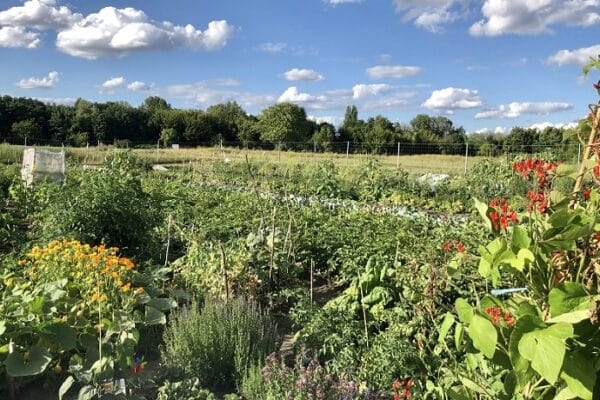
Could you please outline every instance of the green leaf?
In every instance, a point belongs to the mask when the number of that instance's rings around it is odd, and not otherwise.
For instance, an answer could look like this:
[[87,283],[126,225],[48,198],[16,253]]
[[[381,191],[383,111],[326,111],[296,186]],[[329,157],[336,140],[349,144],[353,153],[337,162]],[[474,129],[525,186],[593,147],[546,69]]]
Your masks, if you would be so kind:
[[64,322],[58,322],[51,324],[44,327],[41,332],[41,336],[45,339],[55,344],[65,351],[69,351],[75,348],[77,339],[76,335],[76,331]]
[[65,380],[60,386],[58,396],[59,394],[59,400],[62,400],[65,394],[68,392],[75,380],[72,376],[68,376]]
[[528,249],[531,243],[531,239],[525,229],[519,226],[515,226],[513,230],[512,240],[512,244],[515,251],[518,251],[518,249]]
[[464,329],[463,331],[463,326],[461,323],[457,323],[455,329],[454,337],[455,345],[458,351],[462,351],[462,344]]
[[166,324],[166,318],[165,314],[156,308],[147,306],[145,309],[145,313],[144,322],[148,325],[162,325]]
[[9,354],[5,360],[6,371],[8,375],[15,377],[21,377],[38,375],[43,372],[52,360],[50,353],[44,348],[34,345],[29,350],[28,361],[25,361],[25,356],[21,353],[16,351]]
[[531,362],[531,367],[551,384],[554,384],[557,380],[562,367],[566,349],[565,341],[573,335],[573,329],[572,325],[565,323],[558,323],[547,328],[538,329],[523,335],[518,344],[518,350],[521,355]]
[[570,388],[567,387],[563,389],[554,397],[554,400],[566,400],[575,399],[579,397],[571,391]]
[[439,342],[443,342],[445,339],[450,329],[454,323],[455,319],[453,315],[449,313],[446,313],[445,317],[439,330],[439,334],[438,339]]
[[475,198],[474,197],[473,201],[476,208],[482,218],[483,221],[488,230],[492,231],[492,223],[488,216],[488,212],[489,208],[487,204],[482,202]]
[[563,366],[563,370],[560,376],[567,384],[569,390],[578,397],[584,400],[592,400],[594,387],[596,383],[596,372],[592,360],[584,356],[583,354],[574,352],[569,352],[565,357]]
[[468,328],[468,333],[473,342],[474,347],[479,350],[488,358],[493,358],[496,349],[497,339],[497,331],[493,324],[487,319],[479,315],[474,315],[470,325]]
[[467,324],[471,323],[474,313],[473,307],[465,300],[461,298],[458,298],[455,303],[455,307],[460,321]]
[[[509,341],[509,354],[517,382],[520,388],[524,387],[535,375],[534,371],[530,367],[530,362],[519,353],[518,348],[519,342],[525,333],[531,332],[538,328],[542,321],[536,315],[525,315],[520,317],[512,331]],[[520,306],[525,311],[528,307]]]
[[593,296],[588,295],[584,286],[575,282],[565,282],[552,289],[549,295],[548,301],[550,308],[550,313],[554,321],[560,316],[563,316],[564,322],[576,323],[589,318],[591,312],[596,306],[595,301]]
[[83,387],[79,391],[77,400],[89,400],[93,399],[96,395],[97,393],[96,389],[92,386],[91,385],[87,385]]
[[154,298],[147,302],[147,306],[149,306],[157,309],[161,311],[168,311],[172,309],[177,307],[177,303],[175,300],[168,298]]
[[0,320],[0,336],[3,335],[7,328],[6,327],[6,321],[2,320]]

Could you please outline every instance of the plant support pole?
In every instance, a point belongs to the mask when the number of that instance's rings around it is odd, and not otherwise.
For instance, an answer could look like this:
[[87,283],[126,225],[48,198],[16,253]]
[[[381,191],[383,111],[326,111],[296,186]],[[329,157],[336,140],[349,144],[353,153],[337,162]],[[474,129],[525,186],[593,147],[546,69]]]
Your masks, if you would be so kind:
[[572,193],[577,193],[581,190],[586,169],[586,162],[590,157],[592,149],[594,145],[598,129],[598,125],[600,121],[600,107],[596,106],[592,115],[592,127],[588,141],[588,143],[585,148],[581,164],[580,164],[578,173],[575,185]]
[[397,163],[396,168],[399,169],[400,165],[400,142],[398,142],[397,145]]
[[467,174],[468,166],[468,160],[469,144],[470,143],[466,142],[465,153],[464,174],[466,175]]

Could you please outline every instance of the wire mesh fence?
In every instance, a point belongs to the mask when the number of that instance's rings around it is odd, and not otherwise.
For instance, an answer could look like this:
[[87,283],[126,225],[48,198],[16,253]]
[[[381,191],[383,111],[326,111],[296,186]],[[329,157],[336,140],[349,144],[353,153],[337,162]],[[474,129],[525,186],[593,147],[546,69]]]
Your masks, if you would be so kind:
[[510,159],[535,155],[562,162],[579,163],[583,150],[579,143],[569,143],[549,145],[498,145],[491,143],[422,143],[402,142],[382,144],[341,141],[326,143],[304,142],[269,143],[263,142],[189,142],[183,141],[166,146],[161,142],[140,142],[129,140],[100,141],[81,143],[77,146],[56,140],[40,138],[3,138],[4,142],[0,147],[0,163],[21,163],[23,148],[32,146],[53,149],[64,148],[68,158],[85,163],[99,163],[105,158],[108,152],[123,149],[132,149],[145,161],[158,164],[180,164],[222,161],[228,162],[261,161],[296,164],[314,163],[328,160],[340,165],[357,166],[374,159],[378,160],[384,167],[401,168],[410,172],[432,172],[454,174],[467,173],[474,164],[483,158]]

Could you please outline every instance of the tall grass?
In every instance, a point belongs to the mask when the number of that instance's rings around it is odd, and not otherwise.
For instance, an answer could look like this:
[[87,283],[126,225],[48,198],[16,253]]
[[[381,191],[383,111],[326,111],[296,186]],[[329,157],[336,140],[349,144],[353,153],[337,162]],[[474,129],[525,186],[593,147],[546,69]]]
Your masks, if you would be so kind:
[[194,304],[174,315],[164,334],[164,347],[162,351],[162,362],[166,367],[175,369],[199,379],[202,386],[211,389],[230,389],[239,385],[243,377],[250,368],[275,349],[277,339],[276,326],[267,312],[262,310],[254,301],[239,298],[227,304],[220,302],[207,301],[201,308]]

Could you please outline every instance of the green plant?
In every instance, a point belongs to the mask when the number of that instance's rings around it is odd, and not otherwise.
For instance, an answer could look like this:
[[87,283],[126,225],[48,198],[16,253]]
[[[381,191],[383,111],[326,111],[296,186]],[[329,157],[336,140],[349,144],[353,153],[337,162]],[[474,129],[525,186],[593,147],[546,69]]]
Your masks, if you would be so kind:
[[202,389],[197,378],[195,379],[186,379],[181,381],[173,382],[166,380],[163,383],[158,389],[157,400],[216,400],[216,396],[206,389]]
[[138,174],[139,170],[129,153],[116,153],[106,161],[103,167],[98,170],[85,172],[80,175],[70,177],[65,187],[55,196],[42,213],[41,220],[41,237],[47,240],[58,238],[74,238],[87,243],[97,244],[104,243],[109,246],[118,246],[124,254],[148,258],[156,255],[157,243],[153,230],[160,220],[159,208],[156,200],[144,191]]
[[184,373],[199,379],[202,386],[212,389],[219,388],[232,388],[239,384],[246,371],[273,349],[277,341],[276,328],[268,313],[252,301],[239,298],[228,303],[207,301],[200,309],[195,303],[174,315],[164,334],[164,348],[162,352],[162,361],[165,366],[180,370]]

